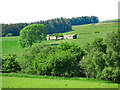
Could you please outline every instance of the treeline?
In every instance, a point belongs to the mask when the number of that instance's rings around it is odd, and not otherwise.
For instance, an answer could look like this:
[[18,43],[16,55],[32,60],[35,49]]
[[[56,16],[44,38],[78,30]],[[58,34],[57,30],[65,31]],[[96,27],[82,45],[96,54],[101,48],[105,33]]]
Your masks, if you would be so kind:
[[62,18],[57,18],[49,20],[44,21],[40,21],[28,23],[24,23],[10,24],[2,24],[2,36],[6,36],[8,33],[12,33],[13,36],[19,36],[19,34],[20,30],[21,30],[25,27],[31,24],[44,24],[46,26],[47,32],[48,34],[57,33],[61,33],[66,32],[72,30],[72,26],[70,25],[78,25],[87,24],[94,23],[98,23],[99,21],[98,17],[94,16],[88,17],[90,16],[84,16],[82,17],[75,17],[74,19],[74,17],[70,19],[71,18],[65,19],[67,18],[64,18],[60,17]]
[[98,17],[94,16],[89,17],[87,16],[81,16],[83,17],[78,17],[74,18],[74,17],[70,19],[71,25],[80,25],[94,23],[98,23],[99,21]]
[[20,30],[21,30],[25,27],[32,24],[44,24],[46,26],[47,32],[48,33],[50,34],[55,33],[59,33],[66,32],[72,30],[71,24],[69,20],[65,18],[55,18],[57,19],[53,19],[45,21],[41,21],[29,23],[25,23],[11,24],[3,24],[2,27],[2,36],[6,36],[8,33],[12,33],[13,36],[19,36],[19,34]]

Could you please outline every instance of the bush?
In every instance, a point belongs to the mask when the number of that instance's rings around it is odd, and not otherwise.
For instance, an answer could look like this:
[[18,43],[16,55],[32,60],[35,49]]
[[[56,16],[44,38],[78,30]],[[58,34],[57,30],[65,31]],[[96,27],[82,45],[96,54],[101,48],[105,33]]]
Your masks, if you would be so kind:
[[74,44],[70,44],[66,42],[65,43],[61,43],[55,50],[53,49],[52,48],[49,52],[49,55],[43,54],[45,53],[40,52],[33,62],[34,64],[34,68],[37,74],[47,75],[60,76],[82,76],[82,73],[79,72],[80,68],[79,67],[79,62],[84,54],[84,52],[79,46]]
[[11,37],[13,34],[12,33],[8,33],[5,37]]
[[95,33],[101,33],[99,31],[95,31]]
[[86,52],[88,53],[92,53],[97,51],[100,52],[106,53],[107,47],[107,45],[103,42],[103,38],[95,38],[93,42],[90,44],[88,43],[85,47]]
[[93,42],[91,44],[87,44],[85,47],[85,49],[87,53],[87,59],[81,61],[81,63],[84,63],[79,66],[83,67],[84,71],[84,73],[85,73],[87,77],[100,78],[102,70],[104,69],[105,65],[105,59],[103,57],[106,52],[107,46],[107,45],[103,43],[103,39],[101,38],[95,38]]
[[53,34],[48,35],[50,36],[54,36],[63,37],[63,34],[61,33],[55,33]]
[[[79,62],[82,58],[82,57],[84,54],[84,52],[78,45],[66,43],[61,43],[60,45],[56,47],[50,46],[41,46],[40,44],[36,44],[34,45],[30,48],[28,48],[25,52],[24,50],[22,57],[24,58],[21,58],[21,65],[20,63],[22,70],[23,73],[34,74],[46,75],[61,76],[82,76],[83,74],[79,72],[80,68],[79,66]],[[67,48],[68,46],[69,48],[69,49]],[[65,45],[65,49],[64,47]]]
[[100,78],[107,80],[113,81],[119,83],[120,83],[120,69],[119,71],[120,67],[120,31],[114,31],[116,32],[109,33],[106,38],[105,41],[107,45],[108,49],[107,47],[107,52],[105,56],[104,54],[104,56],[106,67],[103,71],[102,74],[105,74]]
[[105,41],[106,44],[103,43],[103,39],[95,39],[95,41],[90,44],[89,44],[85,47],[87,54],[87,58],[86,60],[82,60],[81,63],[85,64],[80,66],[83,67],[84,71],[88,77],[93,77],[98,79],[102,79],[112,81],[119,83],[120,83],[120,69],[119,71],[120,65],[120,32],[118,31],[110,33],[109,33],[106,38]]
[[101,74],[101,79],[112,81],[117,82],[115,83],[120,83],[120,71],[118,67],[112,67],[108,66],[110,67],[105,67]]
[[53,54],[50,55],[48,57],[49,62],[48,62],[50,66],[51,70],[51,74],[57,76],[79,76],[79,70],[78,66],[79,64],[79,60],[77,60],[77,57],[72,53],[68,51],[62,51],[58,53],[55,53],[53,57]]
[[45,45],[37,44],[33,44],[32,47],[27,48],[26,50],[22,52],[21,57],[19,59],[22,70],[20,70],[24,73],[31,74],[36,74],[35,70],[34,72],[34,67],[33,62],[37,55],[41,52],[42,52],[47,55],[48,55],[50,50],[55,47],[53,46]]
[[2,72],[17,72],[21,70],[21,69],[17,61],[16,60],[16,54],[9,54],[5,56],[2,58]]
[[79,62],[74,54],[69,53],[71,52],[62,51],[61,52],[53,54],[50,54],[47,56],[42,53],[39,54],[37,58],[36,56],[34,63],[35,65],[35,69],[37,72],[37,74],[49,75],[58,76],[79,76],[79,72],[77,71],[79,71],[78,66]]
[[63,37],[63,35],[64,34],[60,33],[59,32],[58,37]]

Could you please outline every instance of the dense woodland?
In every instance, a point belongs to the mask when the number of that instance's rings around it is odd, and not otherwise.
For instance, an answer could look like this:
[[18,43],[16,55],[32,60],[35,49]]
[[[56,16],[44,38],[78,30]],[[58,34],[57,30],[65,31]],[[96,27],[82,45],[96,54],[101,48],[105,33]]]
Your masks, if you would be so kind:
[[80,25],[94,23],[98,23],[99,21],[98,17],[94,16],[88,17],[89,16],[86,16],[82,17],[78,17],[74,18],[74,17],[70,19],[71,25]]
[[64,18],[60,17],[62,18],[57,18],[49,20],[44,21],[40,21],[28,23],[23,23],[9,24],[2,24],[2,36],[5,36],[10,33],[14,36],[19,36],[19,34],[20,30],[21,30],[26,26],[27,26],[31,24],[44,24],[46,26],[47,32],[48,34],[57,33],[61,33],[66,32],[72,30],[72,26],[70,25],[80,25],[94,23],[98,23],[99,21],[98,17],[94,16],[88,17],[90,16],[84,16],[80,17],[74,17],[70,19],[71,18],[65,19],[67,18]]

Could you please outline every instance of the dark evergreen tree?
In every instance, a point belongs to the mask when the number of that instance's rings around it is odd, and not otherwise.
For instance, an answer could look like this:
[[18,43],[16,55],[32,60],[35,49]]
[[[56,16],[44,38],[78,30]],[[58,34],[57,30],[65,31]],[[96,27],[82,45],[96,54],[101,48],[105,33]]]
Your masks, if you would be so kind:
[[62,18],[57,18],[49,20],[44,21],[40,21],[28,23],[23,23],[9,24],[2,24],[2,36],[6,36],[8,33],[12,33],[13,36],[19,36],[20,31],[25,27],[28,25],[33,24],[44,24],[46,26],[47,32],[48,34],[57,33],[61,33],[66,32],[72,30],[72,26],[70,25],[80,25],[93,23],[97,23],[99,22],[98,17],[94,16],[89,17],[87,16],[81,16],[83,17],[78,17],[74,18],[74,17],[70,19],[71,18],[65,19],[67,18],[64,18],[60,17]]

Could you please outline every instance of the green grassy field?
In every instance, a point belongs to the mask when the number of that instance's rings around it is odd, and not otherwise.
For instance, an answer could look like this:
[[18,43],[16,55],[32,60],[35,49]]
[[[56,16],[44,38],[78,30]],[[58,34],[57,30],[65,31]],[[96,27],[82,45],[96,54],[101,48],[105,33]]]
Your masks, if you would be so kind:
[[100,21],[104,23],[107,22],[116,22],[120,21],[120,19],[112,19],[112,20]]
[[23,48],[19,47],[18,40],[19,37],[2,37],[2,52],[3,56],[5,54],[11,53],[15,53],[20,54],[18,53],[22,52]]
[[[13,77],[3,76],[2,78],[2,82],[3,88],[118,88],[118,84],[112,83],[101,82],[98,80],[99,81],[93,80],[87,80],[86,78],[79,80],[70,80],[58,79],[54,79],[36,78],[18,77]],[[71,43],[71,42],[75,43],[79,45],[83,48],[86,43],[89,43],[93,41],[95,39],[93,38],[100,37],[105,38],[107,34],[107,33],[118,30],[118,22],[113,22],[101,23],[102,22],[95,24],[80,25],[72,26],[72,31],[64,33],[65,34],[72,34],[76,33],[77,35],[77,39],[67,40],[60,40],[56,41],[54,40],[46,41],[42,41],[41,44],[58,44],[66,41]],[[20,47],[19,46],[18,41],[19,37],[4,37],[0,37],[0,39],[2,38],[2,54],[4,55],[10,53],[16,53],[18,56],[24,49]],[[100,33],[95,33],[95,32],[99,32]],[[1,47],[1,43],[0,45]]]
[[[105,37],[107,34],[108,33],[112,31],[118,30],[118,23],[116,22],[113,22],[109,23],[100,23],[94,24],[80,25],[74,26],[71,28],[74,30],[63,34],[72,34],[76,33],[77,35],[77,39],[69,40],[65,40],[51,41],[44,41],[42,42],[43,44],[48,43],[52,44],[53,43],[59,44],[61,42],[67,41],[68,42],[72,42],[77,44],[81,46],[81,47],[85,45],[86,43],[90,43],[94,38],[99,37],[105,38]],[[101,33],[95,33],[96,31],[99,32]]]
[[32,77],[34,78],[30,77],[32,78],[28,77],[15,77],[3,76],[2,79],[2,88],[118,88],[118,84],[114,83],[106,82],[108,81],[98,80],[93,79],[79,78],[68,79],[60,78],[61,77],[54,79],[56,78],[50,79],[49,79],[50,77],[47,78],[43,77],[42,78],[38,77]]
[[[77,35],[77,39],[67,40],[60,40],[56,41],[54,40],[46,41],[42,41],[41,44],[58,44],[62,42],[65,42],[66,41],[71,43],[72,42],[77,44],[81,46],[82,47],[87,43],[89,43],[93,41],[95,39],[93,38],[99,37],[106,38],[104,37],[108,34],[107,33],[117,30],[118,30],[118,22],[110,22],[108,23],[100,23],[94,24],[80,25],[72,26],[72,28],[73,30],[69,32],[63,33],[66,34],[71,34],[69,33],[73,34],[76,33]],[[14,53],[19,54],[24,50],[20,47],[19,46],[18,41],[19,37],[2,37],[2,54],[4,55],[8,53]],[[101,33],[95,33],[96,31],[99,32]]]

